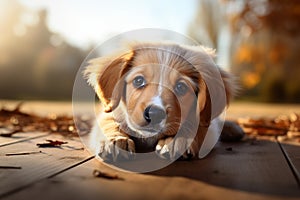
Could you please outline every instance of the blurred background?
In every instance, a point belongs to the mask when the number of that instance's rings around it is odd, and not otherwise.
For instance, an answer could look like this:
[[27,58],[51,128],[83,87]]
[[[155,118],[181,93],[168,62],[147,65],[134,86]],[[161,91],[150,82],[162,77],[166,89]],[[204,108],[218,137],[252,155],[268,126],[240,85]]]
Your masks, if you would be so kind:
[[101,0],[89,0],[85,1],[67,0],[62,1],[54,0],[0,0],[0,99],[49,100],[71,100],[74,79],[79,68],[84,59],[93,48],[102,42],[122,32],[143,28],[162,28],[172,30],[191,37],[202,44],[216,49],[218,53],[217,64],[231,71],[237,76],[242,88],[239,100],[284,103],[300,103],[300,0],[189,0],[185,1],[177,0],[163,0],[142,1],[128,0],[124,1],[118,0],[105,1]]

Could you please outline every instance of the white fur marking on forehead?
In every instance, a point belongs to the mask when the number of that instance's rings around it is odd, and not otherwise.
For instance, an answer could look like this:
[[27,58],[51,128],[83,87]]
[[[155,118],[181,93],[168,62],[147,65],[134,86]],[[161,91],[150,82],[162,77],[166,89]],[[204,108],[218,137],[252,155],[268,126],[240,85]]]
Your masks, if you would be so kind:
[[163,104],[161,97],[162,96],[157,96],[153,97],[151,101],[152,101],[153,104],[162,108],[164,107]]
[[161,65],[160,69],[159,73],[160,72],[159,76],[158,91],[158,96],[161,96],[162,95],[163,87],[163,81],[164,81],[163,77],[165,77],[164,71],[165,67],[163,65],[162,67]]
[[159,64],[160,64],[164,65],[169,66],[170,62],[172,58],[172,48],[168,47],[160,47],[158,51],[157,52],[157,56]]

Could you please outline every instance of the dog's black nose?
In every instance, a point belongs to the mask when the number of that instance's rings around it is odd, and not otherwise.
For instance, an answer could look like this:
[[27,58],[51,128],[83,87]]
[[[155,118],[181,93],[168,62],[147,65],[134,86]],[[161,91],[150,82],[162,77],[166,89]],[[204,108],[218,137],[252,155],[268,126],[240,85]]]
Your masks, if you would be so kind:
[[166,118],[166,114],[164,110],[161,108],[157,106],[151,105],[147,107],[144,111],[144,117],[147,122],[153,124],[157,124],[159,123]]

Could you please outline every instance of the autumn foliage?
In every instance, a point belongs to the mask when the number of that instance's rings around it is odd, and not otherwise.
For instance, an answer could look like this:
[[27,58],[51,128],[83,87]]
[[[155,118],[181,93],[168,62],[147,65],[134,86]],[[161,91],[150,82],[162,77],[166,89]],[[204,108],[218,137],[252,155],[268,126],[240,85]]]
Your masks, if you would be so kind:
[[240,12],[230,16],[231,29],[233,37],[237,39],[233,45],[231,61],[232,61],[232,70],[240,77],[241,83],[244,88],[244,94],[250,96],[256,96],[260,100],[272,102],[300,102],[300,82],[299,78],[300,72],[300,59],[299,55],[300,49],[300,1],[294,0],[283,1],[275,0],[257,1],[259,0],[252,0],[250,1],[245,1],[244,5]]

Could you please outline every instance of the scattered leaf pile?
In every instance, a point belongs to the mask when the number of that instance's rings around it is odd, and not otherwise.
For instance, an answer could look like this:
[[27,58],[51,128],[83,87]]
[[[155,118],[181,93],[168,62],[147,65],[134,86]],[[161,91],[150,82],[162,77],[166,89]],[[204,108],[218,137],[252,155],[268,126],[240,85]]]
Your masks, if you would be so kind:
[[300,115],[295,113],[293,113],[289,115],[281,115],[274,118],[264,118],[254,119],[250,118],[244,119],[238,119],[238,124],[242,127],[246,134],[251,135],[277,136],[281,136],[286,135],[289,137],[300,137]]
[[78,136],[78,133],[85,134],[89,132],[92,126],[91,120],[80,117],[76,118],[76,122],[77,128],[76,128],[73,117],[69,116],[59,116],[55,114],[52,114],[46,117],[39,116],[34,114],[25,113],[20,110],[23,103],[19,103],[14,110],[10,110],[3,108],[0,109],[0,136],[5,137],[10,137],[19,132],[38,132],[36,131],[45,132],[58,133],[67,136]]

